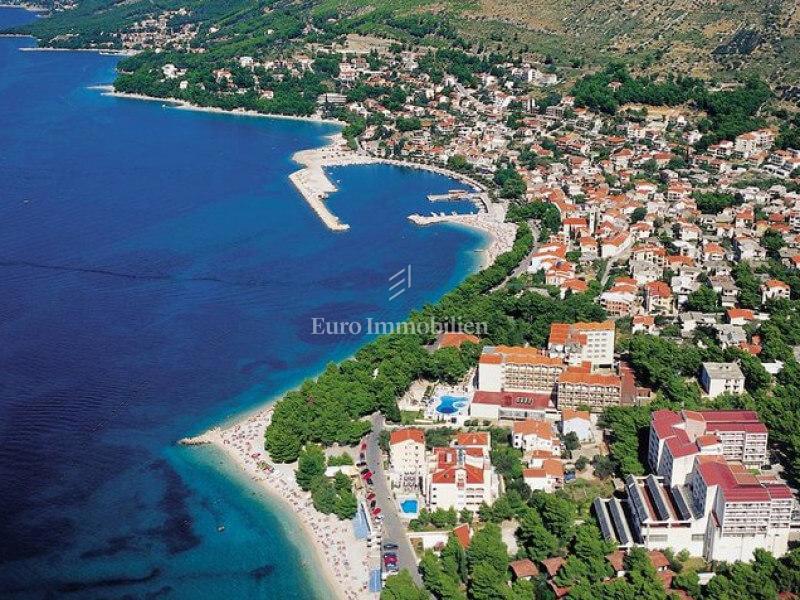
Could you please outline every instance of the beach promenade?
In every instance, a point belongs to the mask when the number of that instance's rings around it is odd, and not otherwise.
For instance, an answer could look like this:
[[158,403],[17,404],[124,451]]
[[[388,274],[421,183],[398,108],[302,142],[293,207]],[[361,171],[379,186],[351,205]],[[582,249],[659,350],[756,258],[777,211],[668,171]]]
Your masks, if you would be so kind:
[[300,489],[295,480],[294,465],[272,464],[264,448],[264,433],[271,419],[272,409],[268,408],[251,415],[227,428],[214,428],[198,436],[181,440],[183,445],[211,444],[220,449],[253,481],[274,497],[279,499],[289,507],[312,545],[317,560],[308,559],[309,568],[320,570],[332,592],[341,600],[376,599],[378,594],[368,592],[368,574],[370,565],[366,541],[356,538],[351,521],[341,521],[333,515],[324,515],[314,509],[309,493]]

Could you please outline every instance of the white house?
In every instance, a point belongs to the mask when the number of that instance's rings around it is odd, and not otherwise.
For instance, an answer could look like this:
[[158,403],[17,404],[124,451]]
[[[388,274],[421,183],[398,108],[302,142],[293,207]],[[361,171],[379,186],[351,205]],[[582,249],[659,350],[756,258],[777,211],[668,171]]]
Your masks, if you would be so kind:
[[524,452],[541,451],[546,452],[552,455],[557,455],[560,453],[558,441],[554,434],[552,423],[545,420],[530,419],[514,423],[512,433],[512,445],[516,448],[522,449]]
[[564,409],[561,414],[562,418],[561,423],[561,431],[564,436],[570,433],[575,433],[581,443],[586,442],[590,442],[594,440],[594,431],[593,433],[589,412],[570,409]]

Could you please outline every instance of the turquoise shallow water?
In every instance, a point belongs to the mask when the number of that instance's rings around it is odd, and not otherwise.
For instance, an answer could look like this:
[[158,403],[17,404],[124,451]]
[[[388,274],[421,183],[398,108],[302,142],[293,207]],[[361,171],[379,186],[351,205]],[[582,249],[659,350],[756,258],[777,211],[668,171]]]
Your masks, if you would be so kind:
[[[439,175],[382,165],[332,169],[339,190],[329,205],[352,229],[341,235],[327,231],[287,180],[293,151],[318,145],[332,126],[175,110],[159,104],[106,97],[88,86],[112,82],[116,58],[87,53],[19,52],[29,39],[0,38],[0,366],[0,480],[4,481],[0,502],[0,596],[19,598],[63,597],[72,598],[326,598],[292,520],[228,469],[212,451],[177,448],[173,442],[230,417],[298,384],[330,361],[345,358],[364,342],[364,338],[312,336],[312,318],[396,320],[446,292],[477,265],[475,249],[485,244],[479,235],[452,227],[417,228],[405,218],[409,213],[470,208],[460,204],[432,207],[425,197],[457,186]],[[409,265],[413,268],[413,287],[391,302],[387,277]],[[0,8],[0,26],[31,18],[23,11]]]

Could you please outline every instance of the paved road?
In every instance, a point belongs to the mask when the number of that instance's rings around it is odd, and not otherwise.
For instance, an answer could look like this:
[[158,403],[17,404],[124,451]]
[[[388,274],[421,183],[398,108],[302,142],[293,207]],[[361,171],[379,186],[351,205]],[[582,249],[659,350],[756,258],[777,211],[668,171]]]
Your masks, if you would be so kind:
[[398,544],[398,564],[400,569],[407,569],[417,584],[422,586],[422,581],[418,571],[416,557],[406,535],[406,529],[399,516],[397,507],[391,496],[382,462],[382,458],[378,442],[380,433],[383,429],[383,416],[377,413],[372,416],[372,431],[368,437],[368,444],[366,456],[368,466],[373,473],[373,487],[377,497],[377,502],[382,511],[383,519],[383,531],[382,538],[383,542],[391,541]]

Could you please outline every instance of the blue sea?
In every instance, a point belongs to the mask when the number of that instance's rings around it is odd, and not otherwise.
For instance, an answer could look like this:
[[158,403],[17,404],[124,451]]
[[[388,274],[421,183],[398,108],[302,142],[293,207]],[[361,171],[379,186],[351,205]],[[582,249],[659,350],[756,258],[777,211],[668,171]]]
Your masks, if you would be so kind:
[[[312,318],[397,320],[448,291],[475,268],[484,239],[476,233],[449,226],[416,227],[407,220],[408,213],[472,209],[462,204],[432,206],[425,197],[459,185],[435,174],[383,165],[338,168],[329,173],[341,190],[329,199],[330,208],[352,228],[344,233],[329,232],[287,180],[294,151],[319,145],[335,126],[179,110],[162,104],[109,97],[91,86],[111,83],[118,58],[78,52],[22,52],[35,41],[25,38],[0,38],[0,482],[0,595],[4,598],[323,598],[329,595],[291,518],[242,479],[211,450],[177,447],[175,441],[232,417],[278,395],[353,352],[365,338],[312,335]],[[391,302],[388,278],[411,265],[411,287]],[[0,28],[33,18],[22,10],[0,9]]]

